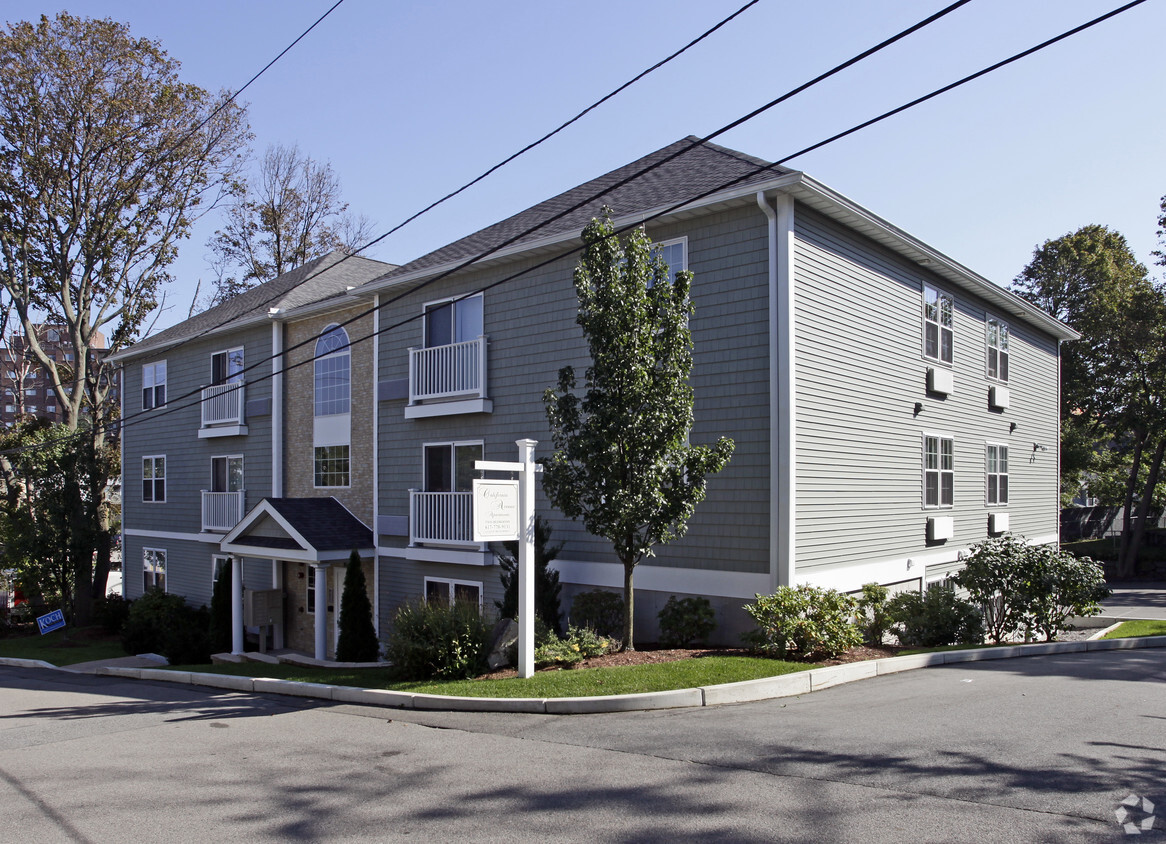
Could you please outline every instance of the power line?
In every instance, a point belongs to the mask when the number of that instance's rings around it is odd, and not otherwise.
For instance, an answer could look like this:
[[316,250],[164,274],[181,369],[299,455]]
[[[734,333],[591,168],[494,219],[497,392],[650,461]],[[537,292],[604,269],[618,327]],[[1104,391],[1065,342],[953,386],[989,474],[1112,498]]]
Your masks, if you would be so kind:
[[[489,168],[475,178],[418,211],[413,213],[387,231],[342,257],[336,264],[329,265],[331,269],[377,244],[428,212],[480,182],[495,172],[561,132],[629,87],[670,62],[720,29],[761,0],[750,1],[665,58],[657,62],[599,99],[560,125]],[[201,338],[231,322],[234,318],[228,318],[159,351],[142,357],[142,361],[154,360],[164,352],[168,352]],[[278,298],[281,294],[273,294],[270,298],[257,302],[254,307],[258,309]],[[300,283],[306,283],[319,275],[323,269],[306,277]]]
[[[848,136],[977,79],[1090,28],[1145,2],[1145,0],[1133,0],[1126,4],[1001,61],[845,130],[824,140],[803,148],[769,164],[753,166],[750,171],[681,201],[617,230],[613,235],[617,235],[730,187],[768,169]],[[495,288],[577,252],[584,247],[578,246],[456,298],[460,300]],[[340,324],[347,325],[393,303],[423,287],[455,272],[497,250],[492,249],[432,278],[391,300],[361,313]],[[148,414],[151,419],[201,405],[201,395],[198,401],[159,410],[143,411],[111,425],[129,426],[145,420],[140,418]],[[349,342],[349,347],[387,333],[423,317],[423,314],[417,314]],[[737,120],[729,125],[689,145],[686,149],[719,135],[744,121]],[[34,445],[1,451],[0,454],[12,454],[44,447]],[[283,373],[315,361],[314,357],[282,368]],[[312,338],[283,351],[283,355],[316,340]],[[274,377],[274,373],[269,373],[248,383],[252,384]],[[179,397],[178,401],[201,394],[200,389]],[[271,356],[244,371],[271,361]],[[755,116],[765,110],[764,106],[749,115]]]
[[[338,324],[345,327],[373,313],[378,307],[384,308],[497,252],[617,189],[624,186],[686,153],[696,146],[711,140],[863,60],[967,4],[972,0],[959,0],[789,91],[705,137],[689,142],[664,158],[634,172],[612,185],[608,185],[561,211],[446,270],[377,306],[361,312]],[[213,330],[212,328],[140,360],[149,361]],[[148,413],[154,418],[161,414],[154,409],[140,411],[121,420],[123,426],[132,423],[134,419]],[[238,374],[243,374],[270,363],[276,356],[268,356],[246,367]],[[285,355],[314,341],[309,338],[284,350],[280,355]],[[200,388],[177,397],[175,402],[201,395]],[[283,294],[277,294],[269,299],[254,305],[255,310]],[[350,256],[346,256],[328,267],[333,269]],[[311,280],[325,270],[318,270],[303,281]]]

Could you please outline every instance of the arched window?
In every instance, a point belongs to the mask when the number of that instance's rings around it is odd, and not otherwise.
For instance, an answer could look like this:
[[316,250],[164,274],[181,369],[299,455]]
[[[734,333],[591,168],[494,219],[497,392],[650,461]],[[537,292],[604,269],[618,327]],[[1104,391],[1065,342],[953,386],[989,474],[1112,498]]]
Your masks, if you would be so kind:
[[335,415],[350,412],[350,352],[348,335],[341,326],[333,324],[326,328],[317,342],[314,362],[315,384],[314,396],[315,416]]

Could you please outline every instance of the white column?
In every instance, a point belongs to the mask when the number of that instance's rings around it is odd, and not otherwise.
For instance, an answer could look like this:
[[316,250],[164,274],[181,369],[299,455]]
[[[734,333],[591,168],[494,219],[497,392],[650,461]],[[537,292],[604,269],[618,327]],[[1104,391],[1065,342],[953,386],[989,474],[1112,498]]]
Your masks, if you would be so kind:
[[518,617],[520,621],[517,670],[519,678],[530,678],[534,672],[534,619],[535,615],[534,586],[535,473],[534,452],[537,441],[530,439],[521,439],[516,441],[519,451],[519,459],[524,469],[520,470],[519,511],[519,525],[520,529],[518,571]]
[[231,579],[232,635],[232,654],[242,654],[244,650],[243,596],[242,566],[241,559],[237,556],[231,556]]
[[315,564],[314,568],[315,588],[315,625],[314,629],[315,637],[315,658],[321,660],[326,659],[327,605],[327,578],[328,564]]
[[[284,585],[283,568],[284,564],[282,561],[272,559],[272,588],[283,591]],[[285,648],[284,635],[284,618],[282,613],[274,626],[273,637],[273,647],[278,650]]]

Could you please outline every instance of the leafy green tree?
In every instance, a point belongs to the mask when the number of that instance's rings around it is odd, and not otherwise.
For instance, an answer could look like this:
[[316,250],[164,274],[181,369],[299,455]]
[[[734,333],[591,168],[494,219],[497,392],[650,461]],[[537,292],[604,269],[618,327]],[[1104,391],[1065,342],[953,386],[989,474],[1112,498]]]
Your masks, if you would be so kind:
[[[89,543],[70,547],[70,575],[77,618],[88,620],[95,591],[103,592],[115,525],[105,492],[110,480],[119,476],[116,445],[107,442],[106,425],[116,419],[116,403],[111,400],[112,364],[91,352],[99,331],[109,336],[109,348],[116,352],[136,339],[151,312],[159,306],[178,244],[232,176],[248,137],[242,109],[178,78],[179,65],[154,41],[133,38],[125,24],[60,15],[12,24],[0,31],[0,286],[27,339],[29,356],[43,372],[67,428],[77,434],[74,445],[79,459],[67,512],[92,526]],[[59,361],[40,345],[39,325],[57,326],[70,357]],[[21,487],[10,460],[0,460],[5,482]]]
[[337,660],[347,662],[373,662],[378,659],[380,647],[373,621],[372,608],[368,595],[366,579],[358,552],[353,549],[347,564],[340,610],[338,639],[336,649]]
[[557,389],[548,388],[543,398],[556,450],[545,464],[543,486],[553,505],[570,518],[582,520],[588,532],[609,539],[624,570],[625,617],[624,648],[633,650],[633,568],[657,546],[683,535],[696,506],[705,496],[706,477],[723,469],[732,454],[734,442],[723,437],[713,447],[687,444],[693,421],[693,392],[688,380],[692,366],[692,341],[688,323],[694,309],[689,297],[692,274],[684,270],[669,281],[669,269],[640,228],[624,239],[616,237],[607,208],[602,219],[594,219],[583,231],[584,252],[573,276],[579,304],[577,320],[590,348],[591,365],[586,368],[584,397],[576,396],[576,374],[570,365],[560,370]]
[[236,199],[225,208],[223,226],[210,238],[211,264],[218,277],[208,307],[219,304],[258,284],[271,279],[335,250],[353,253],[372,237],[372,223],[363,216],[353,216],[342,201],[340,182],[328,163],[320,163],[301,153],[297,146],[276,145],[268,148],[256,174],[246,183],[238,186]]
[[[549,563],[557,558],[563,547],[562,543],[551,544],[552,526],[538,515],[535,524],[534,552],[534,589],[535,613],[556,636],[562,636],[560,600],[561,585],[559,581],[559,572],[549,567]],[[504,542],[505,553],[497,555],[501,569],[500,576],[504,592],[502,601],[495,601],[501,617],[515,619],[518,613],[518,564],[519,548],[517,542]]]
[[[1125,511],[1118,573],[1132,576],[1166,452],[1166,296],[1149,278],[1146,268],[1135,259],[1123,235],[1102,226],[1091,225],[1057,239],[1044,242],[1013,284],[1017,293],[1078,330],[1083,338],[1065,344],[1062,356],[1062,421],[1070,428],[1084,428],[1079,437],[1099,441],[1103,435],[1129,455],[1122,500]],[[1070,472],[1080,472],[1080,463],[1070,463]]]

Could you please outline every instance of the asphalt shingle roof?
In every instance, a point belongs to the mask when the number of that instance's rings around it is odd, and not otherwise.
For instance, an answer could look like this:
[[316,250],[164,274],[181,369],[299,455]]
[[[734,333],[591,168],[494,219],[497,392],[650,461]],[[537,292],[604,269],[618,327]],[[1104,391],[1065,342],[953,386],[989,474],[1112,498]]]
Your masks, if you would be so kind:
[[333,497],[321,498],[266,498],[267,502],[318,552],[373,548],[373,535],[371,529],[366,526]]
[[[619,217],[685,201],[744,176],[737,186],[764,182],[791,171],[758,158],[711,143],[699,143],[671,160],[619,187],[619,183],[636,173],[665,159],[700,139],[690,136],[443,247],[384,274],[385,279],[474,257],[517,236],[516,245],[537,241],[555,235],[580,232],[604,205],[613,209],[613,216]],[[542,228],[528,234],[521,233],[581,202],[581,206]]]
[[349,287],[357,287],[393,269],[396,265],[357,256],[344,257],[344,252],[334,251],[253,288],[223,303],[162,331],[133,346],[126,354],[130,356],[158,347],[168,346],[213,330],[227,329],[236,323],[269,313],[271,307],[285,311],[343,296]]

